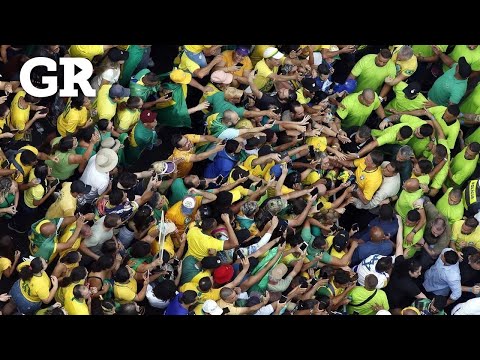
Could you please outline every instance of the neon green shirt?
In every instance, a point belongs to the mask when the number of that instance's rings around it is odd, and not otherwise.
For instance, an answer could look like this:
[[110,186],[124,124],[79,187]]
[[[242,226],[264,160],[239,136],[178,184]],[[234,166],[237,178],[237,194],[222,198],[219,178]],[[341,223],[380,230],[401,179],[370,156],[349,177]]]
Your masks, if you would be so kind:
[[366,121],[370,114],[380,106],[380,102],[377,94],[375,92],[375,99],[370,106],[366,106],[360,103],[358,97],[362,92],[357,92],[349,95],[342,100],[341,104],[345,106],[345,110],[339,107],[337,110],[337,115],[342,119],[341,124],[342,128],[349,128],[355,126],[360,126],[364,125]]
[[383,84],[386,77],[390,77],[394,78],[396,75],[396,70],[395,65],[390,59],[385,66],[377,66],[375,62],[377,55],[375,54],[368,54],[363,57],[356,63],[351,72],[356,77],[357,83],[356,92],[362,91],[367,88],[374,90],[378,94]]

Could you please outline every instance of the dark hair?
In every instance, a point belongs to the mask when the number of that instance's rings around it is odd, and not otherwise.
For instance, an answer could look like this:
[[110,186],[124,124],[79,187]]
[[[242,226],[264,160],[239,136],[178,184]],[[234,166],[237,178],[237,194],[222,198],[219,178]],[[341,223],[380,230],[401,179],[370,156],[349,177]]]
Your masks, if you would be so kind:
[[420,126],[419,131],[422,136],[427,137],[433,134],[433,127],[429,124],[424,124]]
[[121,217],[117,214],[107,214],[104,221],[104,226],[108,228],[114,228],[116,225],[117,227],[118,220],[121,220]]
[[8,258],[12,263],[14,262],[15,248],[14,241],[13,243],[13,238],[9,235],[4,235],[0,237],[0,257]]
[[420,160],[419,159],[418,164],[420,169],[423,174],[428,174],[433,169],[433,165],[431,161],[424,159]]
[[154,73],[150,71],[150,72],[145,75],[144,78],[146,80],[149,82],[159,82],[158,76]]
[[365,125],[361,125],[357,131],[358,135],[363,139],[369,139],[371,136],[371,128]]
[[330,73],[330,69],[328,65],[325,61],[321,61],[323,62],[317,66],[317,71],[319,75],[329,75]]
[[153,220],[154,222],[154,217],[152,216],[153,210],[150,206],[146,205],[142,205],[133,216],[132,220],[136,227],[138,231],[142,231],[146,229]]
[[337,269],[334,274],[334,281],[339,284],[346,284],[350,282],[351,281],[350,278],[349,272],[346,271],[342,269]]
[[392,258],[391,256],[384,256],[378,260],[376,266],[375,265],[375,270],[380,273],[383,272],[388,271],[392,266],[393,265]]
[[77,251],[70,251],[62,257],[61,257],[59,261],[65,264],[74,264],[80,261],[81,254]]
[[126,103],[127,107],[130,109],[137,109],[140,104],[142,100],[139,96],[132,96],[130,97],[129,97]]
[[86,285],[78,284],[74,286],[73,290],[73,294],[74,298],[79,299],[83,298],[83,294],[82,296],[81,291],[82,286],[84,286]]
[[302,107],[302,105],[297,101],[292,101],[289,105],[289,109],[292,114],[295,113],[295,108]]
[[395,172],[399,172],[401,168],[401,164],[396,160],[391,160],[390,163],[390,165],[394,168]]
[[479,224],[478,220],[474,217],[470,217],[466,219],[464,223],[465,223],[465,225],[472,228],[476,228]]
[[460,109],[458,104],[450,104],[452,105],[448,105],[447,110],[450,114],[454,116],[458,116],[460,113]]
[[91,267],[91,271],[94,272],[98,272],[109,269],[110,268],[114,265],[115,260],[112,256],[108,255],[101,255],[96,261],[92,263]]
[[215,225],[216,221],[214,218],[205,218],[207,219],[203,219],[200,227],[202,230],[203,231],[207,231],[212,230]]
[[83,266],[78,266],[73,269],[72,270],[70,276],[62,278],[59,282],[59,287],[66,287],[71,284],[75,282],[77,282],[85,278],[88,274],[88,273],[87,269]]
[[68,135],[60,139],[60,141],[53,146],[51,151],[54,153],[57,151],[59,151],[63,153],[65,153],[72,149],[74,144],[74,138],[72,135]]
[[441,157],[444,158],[447,156],[447,148],[442,144],[437,144],[436,147],[436,154]]
[[203,292],[206,292],[212,288],[212,284],[213,285],[211,280],[210,277],[207,276],[200,279],[198,285],[199,289]]
[[322,278],[329,278],[334,274],[335,270],[331,265],[326,265],[319,269],[319,276]]
[[249,174],[248,170],[243,169],[238,166],[237,166],[233,168],[230,174],[233,180],[237,180],[244,177],[247,177]]
[[469,147],[471,151],[478,154],[480,151],[480,144],[477,142],[473,142],[469,144]]
[[370,274],[369,274],[365,277],[364,286],[365,288],[374,289],[378,284],[378,279],[376,275],[372,273]]
[[300,234],[296,233],[291,233],[286,235],[286,242],[292,246],[290,247],[294,247],[302,243],[303,241],[303,239]]
[[268,211],[264,208],[263,209],[259,209],[254,216],[254,220],[257,228],[261,231],[270,220],[272,219],[273,215]]
[[188,290],[183,293],[183,295],[179,298],[179,302],[183,303],[183,304],[187,305],[191,304],[195,302],[197,298],[197,294],[195,291],[191,290]]
[[215,201],[215,205],[216,205],[220,208],[224,208],[230,206],[232,203],[233,198],[233,194],[231,192],[227,191],[222,191],[217,194],[217,197]]
[[395,272],[399,277],[403,277],[410,278],[409,272],[415,272],[421,267],[421,263],[418,260],[411,258],[399,263],[395,267]]
[[382,57],[386,59],[390,59],[392,56],[392,54],[389,49],[385,48],[381,49],[379,53]]
[[123,187],[127,189],[129,189],[136,185],[137,181],[137,176],[134,174],[130,172],[123,172],[118,175],[117,182]]
[[413,132],[412,128],[410,126],[406,125],[406,126],[401,127],[399,133],[402,138],[403,139],[407,139],[412,136]]
[[92,125],[85,128],[81,128],[77,131],[76,136],[78,140],[78,141],[82,140],[89,143],[91,140],[96,130],[94,125]]
[[105,255],[111,256],[116,252],[117,248],[117,244],[115,240],[113,239],[108,239],[110,240],[105,241],[102,246],[101,249],[102,254]]
[[166,279],[156,285],[153,289],[153,293],[155,297],[161,300],[166,301],[172,299],[175,295],[177,287],[176,288],[175,282],[169,279]]
[[119,308],[116,313],[119,315],[139,315],[137,309],[137,304],[134,302],[131,302],[127,303],[121,304]]
[[137,241],[132,245],[130,249],[130,253],[132,258],[142,258],[147,256],[151,252],[151,248],[150,244],[144,241]]
[[6,113],[8,109],[9,111],[9,107],[5,104],[0,104],[0,117],[3,117]]
[[80,110],[82,109],[84,105],[84,101],[85,97],[83,93],[79,91],[78,94],[78,96],[74,97],[71,98],[71,108],[76,108],[74,109]]
[[301,183],[301,175],[299,172],[295,171],[293,171],[288,174],[285,179],[284,184],[286,187],[293,188],[294,184],[299,183]]
[[264,144],[263,146],[259,148],[258,153],[258,157],[262,157],[263,156],[268,155],[274,152],[272,147],[268,144]]
[[29,266],[25,266],[20,270],[19,275],[20,279],[24,281],[26,281],[30,280],[33,276],[33,275],[38,273],[42,271],[43,269],[42,257],[36,257],[31,261]]
[[303,211],[307,205],[307,203],[305,199],[301,198],[297,198],[289,200],[288,201],[290,212],[296,215],[300,215]]
[[122,190],[118,189],[113,189],[110,193],[108,197],[108,198],[110,205],[120,205],[122,202],[124,196],[124,192]]
[[40,102],[41,98],[37,97],[34,96],[27,93],[24,97],[24,100],[29,103],[34,104]]
[[22,150],[20,157],[20,160],[22,164],[27,165],[32,165],[36,160],[37,162],[37,155],[30,150],[26,149],[27,150]]
[[432,300],[436,309],[439,311],[442,311],[447,305],[448,296],[438,295],[434,295],[433,299]]
[[97,126],[100,131],[102,131],[106,130],[110,122],[108,119],[101,119],[97,122]]
[[417,209],[413,209],[409,211],[408,210],[407,216],[407,220],[411,221],[412,222],[416,222],[420,220],[420,214],[418,210]]
[[326,241],[323,236],[316,236],[313,240],[311,244],[312,247],[316,249],[321,249],[325,246],[326,242]]
[[325,310],[329,307],[330,303],[330,299],[328,296],[324,295],[318,295],[320,296],[316,296],[317,301],[318,299],[319,305],[319,309],[321,310]]
[[124,283],[130,279],[130,273],[127,267],[125,266],[120,266],[118,270],[116,272],[114,276],[114,280],[115,282]]
[[183,138],[183,135],[181,134],[173,134],[171,138],[171,142],[174,147],[178,148],[178,146],[177,146],[179,141]]
[[392,220],[394,216],[394,212],[393,207],[389,204],[384,204],[380,206],[379,211],[379,216],[381,220]]
[[225,146],[225,152],[230,153],[234,153],[238,147],[239,146],[239,142],[233,139],[228,139]]
[[375,165],[380,166],[382,163],[384,159],[384,154],[379,150],[373,150],[370,154],[372,160]]
[[457,263],[459,259],[458,253],[453,250],[449,250],[444,253],[444,257],[447,264],[453,265]]

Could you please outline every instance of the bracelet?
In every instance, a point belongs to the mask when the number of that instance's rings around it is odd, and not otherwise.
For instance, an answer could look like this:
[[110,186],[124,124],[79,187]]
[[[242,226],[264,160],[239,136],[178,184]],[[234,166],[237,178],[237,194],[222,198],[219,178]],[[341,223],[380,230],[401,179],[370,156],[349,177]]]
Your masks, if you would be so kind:
[[413,232],[415,235],[417,232],[415,229],[415,228],[410,231]]

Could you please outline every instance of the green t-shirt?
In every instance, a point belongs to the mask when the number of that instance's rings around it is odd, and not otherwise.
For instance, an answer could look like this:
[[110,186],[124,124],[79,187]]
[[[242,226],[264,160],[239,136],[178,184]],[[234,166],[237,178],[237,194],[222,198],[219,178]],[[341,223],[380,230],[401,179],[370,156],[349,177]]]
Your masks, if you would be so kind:
[[396,203],[395,208],[396,212],[403,218],[401,219],[406,219],[407,213],[411,210],[413,209],[413,202],[419,199],[423,194],[422,188],[418,190],[410,193],[405,190],[402,190],[398,199]]
[[434,102],[439,105],[448,106],[450,102],[456,104],[460,102],[466,91],[467,87],[467,79],[458,79],[455,77],[457,64],[453,64],[452,67],[436,80],[429,92],[428,97]]
[[378,143],[378,147],[387,144],[394,144],[403,145],[407,144],[412,137],[402,140],[397,140],[397,135],[401,128],[410,125],[404,124],[397,124],[382,130],[372,130],[371,134],[375,137]]
[[[430,137],[425,137],[420,139],[413,135],[406,144],[410,146],[414,152],[416,157],[422,157],[420,156],[428,157],[430,151],[426,148],[431,140]],[[417,128],[421,127],[423,125],[427,122],[415,116],[411,115],[402,115],[399,122],[407,124],[412,128],[413,132],[415,132]]]
[[388,110],[389,108],[400,111],[408,111],[420,109],[423,109],[424,105],[427,101],[424,95],[420,93],[413,99],[407,99],[403,90],[409,85],[402,81],[392,87],[395,94],[395,98],[388,103],[385,107],[385,111],[387,116],[391,114]]
[[302,239],[308,244],[307,251],[307,260],[312,261],[316,255],[322,254],[322,257],[321,262],[327,264],[331,263],[331,255],[326,252],[322,250],[316,249],[312,247],[312,243],[316,236],[315,236],[311,233],[310,228],[306,227],[308,228],[303,228],[301,234]]
[[[446,140],[444,139],[439,139],[437,143],[443,145],[446,147],[447,151],[447,161],[442,168],[434,177],[431,181],[430,186],[431,188],[436,189],[440,189],[445,181],[448,175],[448,171],[450,164],[450,149],[448,148],[448,144]],[[427,159],[433,162],[434,158],[433,154],[430,154]]]
[[467,160],[464,156],[467,148],[466,146],[463,150],[454,157],[451,163],[451,171],[453,176],[452,178],[455,183],[454,185],[448,178],[447,186],[453,186],[456,184],[461,187],[465,181],[472,175],[475,170],[477,164],[478,158],[477,154],[473,160]]
[[447,124],[443,118],[443,116],[447,108],[444,106],[437,106],[429,108],[429,112],[433,115],[441,127],[444,134],[446,138],[449,149],[453,149],[460,130],[460,124],[458,120],[451,124]]
[[478,83],[472,92],[460,105],[460,109],[462,113],[467,114],[480,114],[480,83]]
[[[412,50],[413,48],[414,55],[419,56],[419,55],[423,57],[429,57],[434,56],[434,51],[433,53],[432,45],[412,45]],[[447,51],[448,45],[435,45],[443,52]]]
[[367,88],[374,90],[378,94],[384,82],[385,78],[389,76],[394,78],[396,75],[396,70],[395,65],[390,59],[385,66],[377,66],[375,62],[377,55],[375,54],[368,54],[363,57],[356,63],[351,72],[356,77],[357,83],[356,92],[362,91]]
[[[455,61],[453,62],[457,62],[461,56],[465,57],[466,62],[471,65],[472,71],[476,71],[480,70],[480,46],[477,46],[474,50],[470,50],[466,45],[456,45],[450,54],[447,54]],[[449,69],[447,65],[443,65],[443,71],[445,72]]]
[[337,110],[337,115],[342,119],[341,124],[341,128],[349,128],[355,126],[360,126],[364,125],[370,114],[380,106],[380,102],[377,94],[375,92],[375,99],[370,106],[365,106],[357,99],[361,92],[357,92],[349,95],[342,100],[341,104],[345,106],[345,110],[339,107]]
[[183,178],[178,178],[173,181],[170,190],[171,188],[171,194],[168,200],[170,204],[174,204],[178,202],[179,201],[183,200],[184,196],[188,194],[188,190],[184,184]]
[[423,238],[424,233],[425,229],[425,225],[415,234],[413,240],[411,244],[407,243],[405,239],[406,237],[412,230],[415,226],[407,226],[404,221],[403,230],[403,236],[404,240],[402,245],[404,249],[408,249],[406,256],[406,258],[409,258],[413,256],[419,249],[417,249],[414,245]]
[[[56,178],[60,180],[66,180],[74,174],[75,170],[80,164],[70,164],[68,159],[70,155],[75,155],[75,150],[71,149],[67,152],[62,152],[57,150],[54,155],[58,157],[59,161],[57,163],[51,160],[46,160],[45,163],[47,165],[52,169],[51,175]],[[52,140],[51,145],[54,146],[60,141],[61,137],[57,137]]]
[[[379,289],[370,290],[366,290],[364,286],[357,286],[348,294],[352,299],[350,303],[347,306],[347,313],[350,315],[355,312],[361,315],[375,315],[376,311],[372,309],[372,306],[376,304],[381,305],[385,310],[389,310],[389,305],[386,294],[383,290]],[[356,304],[361,304],[371,296],[376,291],[375,295],[366,303],[360,306],[353,306]]]
[[241,118],[243,117],[245,110],[243,107],[238,107],[231,103],[225,100],[224,96],[224,92],[220,91],[206,98],[206,102],[207,101],[212,105],[213,109],[210,113],[219,113],[223,114],[225,110],[232,110],[236,112],[239,116]]
[[182,272],[181,276],[180,285],[182,285],[186,283],[191,281],[194,277],[202,271],[202,270],[197,268],[195,264],[199,261],[193,256],[188,256],[182,260]]
[[459,204],[453,205],[449,204],[448,199],[449,195],[453,188],[449,188],[445,194],[441,197],[435,205],[438,211],[448,219],[450,226],[452,226],[454,222],[463,218],[464,212],[464,208],[462,200]]

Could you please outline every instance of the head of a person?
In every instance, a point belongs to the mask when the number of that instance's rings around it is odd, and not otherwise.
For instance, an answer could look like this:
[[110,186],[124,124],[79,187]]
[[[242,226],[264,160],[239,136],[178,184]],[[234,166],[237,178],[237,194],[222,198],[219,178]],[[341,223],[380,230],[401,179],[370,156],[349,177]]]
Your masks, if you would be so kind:
[[234,111],[232,110],[228,110],[224,111],[222,119],[223,124],[227,125],[229,127],[233,127],[237,124],[240,119],[239,115]]
[[413,172],[415,176],[419,176],[427,174],[433,169],[433,165],[432,162],[426,159],[421,159],[415,164],[413,168]]
[[382,151],[378,150],[373,150],[370,154],[365,157],[365,163],[367,167],[377,167],[381,165],[384,159],[384,155]]
[[213,279],[215,284],[220,285],[224,285],[230,282],[232,279],[234,275],[234,270],[232,265],[228,264],[223,264],[216,268],[213,272]]
[[420,189],[420,183],[418,179],[416,178],[411,178],[409,179],[408,179],[403,183],[402,188],[404,190],[411,193],[416,191]]
[[80,110],[90,102],[87,96],[86,98],[83,93],[80,90],[78,93],[78,96],[74,97],[71,98],[71,107],[75,109]]
[[88,287],[84,285],[78,284],[79,285],[75,285],[73,289],[73,294],[74,298],[79,300],[82,299],[87,299],[90,295],[90,291]]
[[212,288],[213,284],[211,277],[207,276],[205,276],[199,280],[198,286],[200,290],[204,293],[209,291]]
[[37,163],[38,162],[37,155],[33,152],[29,150],[23,150],[20,155],[20,161],[23,165],[30,166],[35,166]]
[[398,133],[399,140],[406,140],[408,139],[412,136],[413,132],[412,128],[409,126],[405,126],[401,127]]
[[447,123],[451,123],[455,121],[458,117],[460,114],[460,109],[458,104],[452,104],[448,105],[446,110],[443,116],[443,118]]
[[74,264],[79,263],[82,257],[82,255],[80,252],[76,251],[71,251],[61,257],[59,261],[65,264],[70,265]]
[[99,272],[112,269],[114,265],[114,261],[115,261],[114,257],[109,255],[101,255],[91,266],[91,271],[94,272]]
[[269,68],[278,67],[282,64],[280,61],[284,55],[284,54],[279,51],[278,48],[274,47],[269,47],[264,51],[263,56],[264,60],[265,58],[265,62]]
[[388,49],[385,48],[380,50],[375,59],[375,62],[376,66],[380,67],[384,67],[388,62],[391,59],[392,55],[389,49]]
[[9,235],[2,235],[4,236],[0,236],[0,257],[8,258],[9,259],[13,262],[14,261],[15,247],[13,240],[13,238]]
[[143,101],[140,97],[136,96],[132,96],[130,97],[129,97],[126,103],[128,109],[135,110],[139,110],[141,109],[143,105]]
[[392,221],[393,218],[394,220],[394,210],[391,204],[384,204],[379,207],[379,216],[380,220],[385,221]]
[[120,266],[114,276],[114,281],[120,283],[126,283],[131,279],[133,279],[134,275],[135,274],[133,269],[132,269],[128,266]]
[[119,189],[113,189],[110,193],[108,199],[109,204],[115,206],[119,205],[123,203],[126,197],[126,193],[123,191]]
[[334,272],[333,279],[333,280],[335,287],[339,288],[344,288],[348,287],[349,283],[351,282],[351,280],[349,272],[342,269],[338,269]]
[[130,172],[123,172],[118,175],[118,182],[124,190],[128,190],[132,188],[136,185],[138,181],[136,175]]
[[393,264],[392,257],[390,256],[384,256],[378,260],[376,265],[375,266],[375,270],[380,273],[384,272],[388,272],[391,268],[392,270]]
[[397,61],[406,61],[413,57],[414,55],[413,48],[407,45],[403,45],[398,52],[397,59]]
[[433,129],[432,125],[428,124],[424,124],[422,125],[416,129],[414,133],[417,138],[422,139],[428,137],[430,137],[433,133]]
[[143,125],[147,128],[152,130],[156,127],[158,123],[156,117],[157,116],[155,112],[147,109],[146,109],[142,111],[140,115],[140,119]]
[[472,70],[471,65],[467,63],[466,59],[463,56],[458,59],[456,67],[456,74],[457,74],[463,79],[468,79],[472,72]]
[[292,89],[283,88],[278,90],[277,95],[280,101],[283,102],[292,102],[297,100],[297,93]]
[[397,153],[396,158],[397,161],[401,162],[409,160],[414,156],[414,153],[411,147],[407,145],[405,145],[401,147]]
[[241,102],[243,95],[244,91],[233,87],[227,87],[224,92],[224,96],[225,100],[233,104],[238,104]]
[[117,227],[121,225],[122,221],[120,216],[117,214],[109,214],[105,216],[104,225],[107,229],[112,229]]
[[232,139],[228,139],[225,146],[225,152],[229,154],[236,154],[240,153],[242,149],[242,145],[236,140]]
[[471,234],[477,227],[479,224],[478,220],[474,217],[468,217],[464,222],[461,227],[461,233],[465,235]]
[[213,270],[217,268],[221,265],[221,259],[217,256],[206,256],[200,261],[201,267],[202,269],[209,270]]
[[357,144],[361,144],[367,141],[371,138],[371,128],[365,125],[362,125],[357,131],[355,135],[355,141]]
[[421,263],[417,260],[413,258],[409,258],[411,259],[407,259],[398,265],[399,266],[395,268],[395,270],[399,277],[416,278],[418,278],[421,274],[422,268]]
[[137,241],[132,245],[130,249],[130,253],[132,258],[141,258],[145,257],[150,254],[151,250],[151,248],[150,244],[144,241]]
[[291,101],[289,105],[289,109],[291,114],[291,118],[294,120],[301,120],[304,118],[305,114],[303,106],[297,101]]
[[459,260],[459,256],[456,251],[452,250],[448,250],[442,254],[444,265],[445,263],[445,266],[455,265]]
[[43,236],[48,238],[52,236],[56,233],[57,229],[56,224],[50,221],[47,221],[40,226],[40,232]]
[[28,104],[28,105],[37,104],[41,101],[41,98],[37,97],[34,96],[27,93],[24,97],[25,102],[29,103]]
[[101,119],[97,122],[97,126],[100,132],[104,131],[108,132],[112,130],[113,128],[113,122],[107,119]]
[[372,242],[379,242],[385,240],[385,234],[382,228],[378,226],[374,226],[372,227],[371,228],[369,234]]
[[191,187],[197,188],[199,187],[201,182],[200,178],[196,175],[189,175],[184,178],[184,185],[188,188],[193,188]]
[[153,293],[156,298],[165,301],[171,300],[175,295],[176,293],[176,286],[174,281],[169,279],[166,279],[156,285],[153,289]]
[[142,81],[145,85],[146,86],[150,87],[158,85],[160,83],[160,79],[159,78],[155,73],[151,72],[150,72],[143,76]]
[[436,160],[440,161],[447,157],[448,154],[447,149],[443,144],[436,144],[435,147],[434,152]]
[[464,156],[465,159],[469,160],[473,160],[480,152],[480,144],[477,142],[471,142],[467,147]]
[[231,288],[223,287],[220,291],[220,298],[226,302],[229,303],[234,303],[238,297],[236,292],[232,289]]
[[250,53],[251,45],[238,45],[234,51],[233,52],[232,57],[235,64],[237,64],[241,62],[246,58],[244,57],[248,57]]
[[286,208],[287,204],[287,201],[283,199],[278,196],[279,197],[274,197],[268,200],[267,200],[265,208],[273,215],[276,215],[281,211]]
[[455,188],[451,190],[448,196],[448,204],[454,206],[452,205],[456,205],[460,203],[462,199],[462,190],[458,188]]
[[441,236],[445,231],[446,227],[446,223],[444,219],[440,217],[439,217],[432,221],[431,232],[432,235],[435,239]]
[[15,181],[10,177],[0,177],[0,195],[4,197],[6,196],[10,193],[15,193],[16,191],[17,186]]
[[19,273],[19,277],[24,281],[29,280],[35,275],[33,274],[38,274],[45,270],[47,270],[46,269],[48,265],[46,261],[41,257],[35,257],[30,263],[30,265],[22,267],[22,268]]
[[331,74],[330,72],[330,68],[327,63],[322,61],[322,63],[317,66],[317,72],[319,77],[321,81],[325,81],[329,78]]
[[372,89],[368,88],[363,90],[358,99],[361,104],[368,107],[372,105],[374,103],[375,99],[375,93]]
[[372,291],[375,289],[378,284],[378,279],[376,275],[374,274],[370,274],[366,276],[364,282],[364,286],[366,290]]
[[0,119],[6,119],[8,116],[10,112],[10,108],[5,104],[0,104]]
[[186,136],[179,134],[174,134],[171,141],[173,146],[178,149],[183,151],[187,151],[191,150],[194,146],[194,145]]
[[478,252],[475,253],[468,256],[468,264],[475,270],[480,270],[480,253]]
[[411,209],[407,214],[406,220],[405,221],[405,225],[411,227],[413,227],[417,225],[420,220],[421,217],[419,211],[416,209]]
[[116,312],[117,315],[141,315],[140,306],[139,308],[138,304],[132,301],[132,302],[125,303],[120,305],[120,306]]
[[195,291],[191,290],[188,290],[184,292],[179,299],[179,302],[184,305],[186,306],[190,306],[197,302],[197,294]]
[[392,177],[398,174],[400,169],[400,164],[395,160],[393,160],[389,162],[384,166],[382,166],[382,171],[383,177]]

